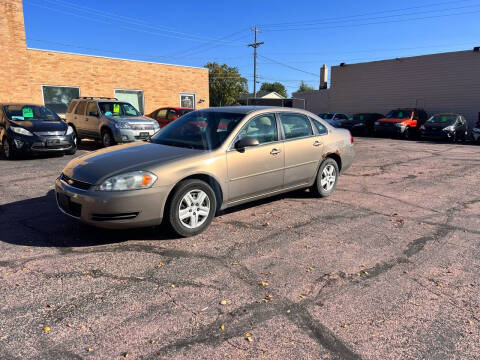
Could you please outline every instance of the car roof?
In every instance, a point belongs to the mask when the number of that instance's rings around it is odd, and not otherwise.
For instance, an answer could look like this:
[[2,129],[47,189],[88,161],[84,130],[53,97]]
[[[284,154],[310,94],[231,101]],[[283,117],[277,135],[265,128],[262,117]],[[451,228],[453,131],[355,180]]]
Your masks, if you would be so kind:
[[257,111],[265,110],[286,111],[293,111],[297,110],[298,111],[304,109],[287,108],[283,107],[269,106],[252,106],[234,106],[216,107],[212,107],[204,109],[197,109],[200,110],[206,110],[214,112],[227,112],[245,114],[245,115]]

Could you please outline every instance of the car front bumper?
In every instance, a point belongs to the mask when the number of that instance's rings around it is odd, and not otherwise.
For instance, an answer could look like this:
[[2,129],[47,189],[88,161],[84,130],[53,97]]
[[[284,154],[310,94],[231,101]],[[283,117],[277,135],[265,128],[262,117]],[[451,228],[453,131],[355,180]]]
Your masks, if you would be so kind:
[[402,135],[407,127],[400,127],[396,126],[393,124],[381,124],[379,125],[375,125],[374,128],[375,133],[379,135],[390,135],[388,136]]
[[64,152],[72,150],[75,146],[73,135],[47,136],[40,136],[36,135],[30,136],[21,135],[16,133],[10,132],[11,143],[16,152],[27,153],[39,153]]
[[121,229],[159,225],[162,222],[164,206],[167,198],[169,189],[165,186],[159,186],[146,189],[126,191],[96,191],[93,184],[89,189],[84,189],[77,187],[78,183],[74,182],[74,186],[70,185],[64,178],[60,177],[56,179],[55,188],[57,204],[60,210],[67,215],[88,224],[98,227],[112,229]]
[[113,135],[116,142],[119,143],[125,143],[144,140],[153,135],[159,130],[159,128],[152,130],[141,130],[123,129],[119,129],[115,128]]
[[444,140],[448,140],[452,139],[455,133],[456,132],[445,131],[441,130],[439,131],[422,131],[421,133],[421,137],[427,139]]

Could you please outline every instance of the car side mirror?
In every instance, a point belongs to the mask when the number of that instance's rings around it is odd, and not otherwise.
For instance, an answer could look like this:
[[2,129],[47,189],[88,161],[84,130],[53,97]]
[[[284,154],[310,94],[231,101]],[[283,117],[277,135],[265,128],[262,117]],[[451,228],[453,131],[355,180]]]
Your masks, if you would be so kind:
[[247,136],[237,141],[234,146],[235,146],[235,149],[241,152],[245,152],[245,148],[250,147],[258,146],[259,144],[259,142],[257,138]]
[[94,111],[90,111],[89,114],[89,116],[97,117],[99,116],[98,112]]

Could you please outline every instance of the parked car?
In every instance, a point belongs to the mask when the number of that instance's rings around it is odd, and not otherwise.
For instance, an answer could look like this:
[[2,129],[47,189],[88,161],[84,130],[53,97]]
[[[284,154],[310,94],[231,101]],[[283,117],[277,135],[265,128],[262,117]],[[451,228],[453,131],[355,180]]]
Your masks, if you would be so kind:
[[472,136],[472,140],[476,143],[480,145],[480,119],[476,124],[472,130],[471,134]]
[[22,153],[47,153],[74,154],[76,151],[76,145],[73,128],[67,125],[58,115],[48,108],[44,106],[24,103],[18,104],[0,104],[0,139],[5,157],[12,160]]
[[446,114],[438,114],[434,115],[423,124],[420,129],[422,138],[448,140],[454,142],[458,140],[464,141],[467,139],[468,129],[467,121],[461,114],[444,113]]
[[386,116],[386,117],[375,122],[375,134],[394,136],[400,136],[406,139],[416,137],[419,133],[420,126],[424,124],[428,118],[427,114],[423,109],[408,108],[404,109],[398,109],[390,111]]
[[361,134],[365,136],[369,136],[374,134],[374,123],[380,119],[385,117],[384,115],[377,113],[358,113],[348,118],[348,120],[342,122],[340,127],[350,130],[354,134]]
[[106,147],[120,143],[126,143],[145,139],[152,135],[160,129],[158,122],[142,115],[130,103],[119,101],[114,98],[104,98],[83,97],[72,100],[65,115],[66,120],[69,125],[73,127],[77,139],[87,138],[100,139],[104,147]]
[[327,122],[331,125],[335,127],[340,127],[343,122],[343,121],[348,120],[349,116],[347,114],[341,113],[322,113],[318,115],[318,116]]
[[203,109],[188,113],[166,127],[146,141],[122,145],[113,148],[100,150],[73,160],[64,168],[55,185],[57,202],[61,211],[86,223],[105,228],[124,228],[156,225],[161,223],[163,218],[180,236],[190,236],[200,233],[208,227],[216,211],[295,189],[310,188],[313,194],[323,197],[330,195],[335,189],[339,175],[351,165],[354,156],[353,139],[348,130],[334,128],[316,116],[304,110],[272,107],[235,106]]
[[147,116],[158,121],[160,127],[163,127],[182,116],[194,110],[194,109],[190,108],[174,107],[163,107],[165,108],[160,108],[145,116]]

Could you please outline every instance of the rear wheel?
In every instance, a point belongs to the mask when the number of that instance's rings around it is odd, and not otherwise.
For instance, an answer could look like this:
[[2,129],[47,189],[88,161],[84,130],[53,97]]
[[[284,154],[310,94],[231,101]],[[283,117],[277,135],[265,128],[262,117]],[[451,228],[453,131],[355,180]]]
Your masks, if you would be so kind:
[[2,141],[2,145],[5,157],[9,160],[12,160],[16,158],[16,154],[15,149],[10,142],[7,137],[3,137]]
[[215,194],[212,188],[206,182],[196,179],[182,181],[177,187],[168,206],[168,219],[171,227],[177,234],[183,237],[188,237],[196,235],[204,231],[210,224],[215,214],[217,206],[217,202]]
[[102,143],[103,147],[107,147],[115,145],[115,141],[112,134],[110,129],[102,129],[101,135],[102,139]]
[[317,177],[314,184],[311,189],[313,194],[319,197],[326,197],[330,195],[335,190],[338,179],[339,174],[339,170],[337,162],[333,159],[327,158],[321,165],[318,172]]

